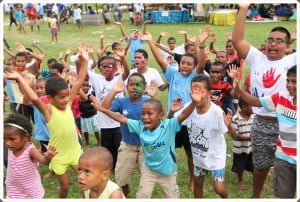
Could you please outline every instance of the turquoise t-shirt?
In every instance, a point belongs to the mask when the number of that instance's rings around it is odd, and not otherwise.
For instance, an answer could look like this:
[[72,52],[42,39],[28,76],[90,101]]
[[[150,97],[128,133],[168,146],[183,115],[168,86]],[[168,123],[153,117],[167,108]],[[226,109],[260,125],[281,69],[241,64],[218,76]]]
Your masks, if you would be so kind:
[[159,173],[163,175],[172,175],[177,169],[176,159],[175,154],[175,136],[178,131],[180,131],[181,127],[179,123],[177,118],[168,119],[162,120],[159,126],[155,130],[151,131],[145,128],[143,123],[140,119],[140,121],[129,119],[128,120],[127,124],[130,132],[136,132],[140,138],[141,144],[143,150],[145,159],[144,162],[147,168],[155,172]]

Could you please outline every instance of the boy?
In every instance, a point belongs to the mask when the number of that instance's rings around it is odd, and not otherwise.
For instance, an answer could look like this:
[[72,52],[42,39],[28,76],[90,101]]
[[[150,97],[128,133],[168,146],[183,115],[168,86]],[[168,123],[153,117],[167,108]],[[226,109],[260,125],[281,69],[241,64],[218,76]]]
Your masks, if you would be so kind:
[[163,108],[161,102],[155,99],[151,99],[144,102],[142,110],[141,120],[137,121],[137,120],[128,119],[122,115],[101,107],[93,96],[92,99],[95,109],[104,113],[123,124],[127,124],[130,132],[134,132],[139,136],[145,159],[142,168],[139,189],[137,193],[137,198],[151,198],[152,192],[155,184],[158,183],[162,188],[166,198],[179,198],[179,190],[176,182],[177,168],[175,153],[175,135],[180,129],[180,125],[190,114],[198,104],[202,102],[203,96],[201,91],[198,85],[192,85],[191,92],[192,102],[182,112],[177,118],[167,119],[163,120],[164,113],[163,112]]
[[[216,193],[220,195],[223,199],[228,197],[228,192],[225,186],[225,174],[226,152],[226,144],[224,135],[227,131],[228,120],[223,118],[224,114],[221,108],[209,100],[210,94],[210,90],[212,85],[211,80],[208,76],[202,75],[198,75],[192,79],[191,86],[196,85],[200,86],[202,98],[201,100],[186,121],[187,128],[193,156],[194,172],[194,198],[203,198],[203,186],[205,178],[209,171],[212,171],[213,181],[213,187]],[[229,118],[232,114],[228,113]]]
[[58,24],[57,20],[54,16],[54,13],[51,13],[51,15],[49,19],[48,20],[48,25],[50,29],[51,34],[52,44],[55,44],[55,42],[57,43],[58,28]]
[[96,198],[100,199],[117,198],[125,198],[123,194],[118,185],[111,181],[110,178],[112,171],[113,161],[111,153],[104,147],[93,147],[85,151],[80,157],[77,170],[78,176],[78,181],[80,189],[82,192],[83,198]]
[[[274,27],[269,34],[266,43],[266,49],[265,54],[253,47],[244,38],[245,22],[249,4],[239,4],[239,11],[233,31],[232,40],[234,47],[237,51],[238,55],[250,65],[251,73],[251,93],[257,97],[267,96],[277,92],[286,92],[286,88],[285,86],[287,69],[295,65],[297,52],[286,56],[286,52],[290,45],[290,33],[285,27]],[[253,198],[259,198],[265,181],[268,174],[269,170],[273,165],[274,160],[275,144],[278,134],[278,123],[274,112],[269,112],[260,107],[261,108],[254,107],[252,111],[256,114],[251,131],[254,171],[253,174]]]
[[86,45],[79,45],[78,50],[80,55],[78,65],[80,69],[77,81],[74,84],[70,91],[66,81],[58,76],[52,77],[47,81],[45,89],[51,105],[44,104],[26,82],[27,81],[16,72],[4,74],[4,78],[11,79],[18,81],[24,92],[24,93],[29,99],[39,110],[43,115],[47,124],[50,134],[50,138],[49,145],[54,146],[58,153],[51,161],[48,168],[53,171],[58,177],[59,185],[59,198],[66,198],[68,193],[68,189],[70,185],[70,179],[66,171],[69,166],[72,166],[76,171],[78,162],[81,152],[81,148],[77,136],[77,132],[75,122],[72,114],[71,107],[73,101],[85,79],[87,72],[88,49]]
[[233,117],[232,122],[228,127],[229,133],[233,139],[233,158],[232,171],[238,174],[238,188],[245,191],[246,187],[243,181],[243,175],[244,169],[252,173],[253,171],[252,156],[251,139],[250,132],[254,117],[251,106],[244,101],[243,99],[239,99],[238,105],[240,109]]
[[82,11],[78,4],[75,4],[75,7],[73,13],[74,11],[74,15],[75,25],[77,25],[78,29],[78,31],[82,30],[83,26],[82,28],[82,21],[81,23],[82,17]]
[[279,125],[279,135],[276,141],[276,146],[274,166],[274,188],[275,196],[279,198],[294,198],[296,191],[296,184],[297,146],[297,134],[296,130],[297,124],[297,110],[296,106],[297,94],[297,68],[296,65],[287,70],[287,77],[286,86],[288,93],[284,91],[282,92],[277,92],[269,96],[259,97],[259,98],[252,96],[239,87],[238,81],[236,80],[237,76],[237,70],[231,70],[232,75],[235,80],[234,87],[240,94],[241,97],[250,104],[257,107],[263,107],[267,111],[275,111]]

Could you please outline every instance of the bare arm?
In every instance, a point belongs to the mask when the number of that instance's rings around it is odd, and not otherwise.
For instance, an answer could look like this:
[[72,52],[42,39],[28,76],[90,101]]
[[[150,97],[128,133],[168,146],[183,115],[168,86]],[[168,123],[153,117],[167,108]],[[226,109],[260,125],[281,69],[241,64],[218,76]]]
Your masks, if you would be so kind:
[[251,141],[251,137],[246,137],[237,133],[237,131],[230,125],[229,124],[228,128],[230,136],[235,140],[244,141]]
[[34,161],[36,162],[36,161],[40,163],[46,164],[50,164],[49,163],[51,160],[57,153],[55,148],[51,146],[48,146],[47,152],[46,152],[43,154],[38,150],[35,148],[31,149],[29,153],[30,158]]
[[126,35],[125,31],[121,22],[116,22],[114,23],[120,27],[120,30],[123,37],[126,37]]
[[198,74],[200,74],[204,73],[205,66],[206,60],[205,47],[205,43],[210,34],[211,31],[209,26],[206,26],[199,35],[198,38],[199,43],[199,47],[195,47],[197,51],[197,55],[199,62],[199,63],[196,70]]
[[104,99],[102,103],[102,107],[108,109],[109,109],[112,102],[116,95],[124,90],[124,86],[125,86],[124,82],[120,81],[115,84],[113,88]]
[[164,51],[173,56],[175,55],[175,53],[169,49],[170,48],[164,46],[160,44],[156,44],[157,47]]
[[147,30],[146,25],[151,23],[153,21],[150,20],[148,20],[144,22],[143,27],[143,32],[141,33],[146,34],[147,32]]
[[245,23],[245,19],[246,21],[248,6],[250,5],[243,4],[239,4],[239,12],[236,21],[236,23],[233,29],[232,37],[232,41],[235,49],[236,49],[239,56],[244,59],[247,55],[250,49],[250,44],[244,39]]

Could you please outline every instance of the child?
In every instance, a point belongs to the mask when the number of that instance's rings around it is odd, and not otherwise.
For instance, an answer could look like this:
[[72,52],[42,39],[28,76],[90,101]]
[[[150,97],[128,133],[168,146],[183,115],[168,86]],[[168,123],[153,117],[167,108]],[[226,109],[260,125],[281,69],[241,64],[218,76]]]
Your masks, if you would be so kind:
[[51,159],[56,155],[56,151],[54,147],[49,146],[47,151],[43,154],[39,152],[31,141],[32,126],[28,118],[22,115],[18,114],[11,114],[5,119],[4,124],[4,142],[8,149],[8,160],[7,173],[5,182],[6,188],[7,198],[17,198],[21,199],[30,198],[43,198],[44,194],[44,189],[42,185],[40,176],[36,166],[40,163],[48,164]]
[[[257,97],[267,96],[277,92],[286,92],[286,75],[287,69],[297,64],[297,52],[293,53],[286,56],[286,52],[290,46],[290,33],[286,28],[279,26],[272,29],[268,34],[266,42],[266,49],[264,54],[249,44],[245,38],[244,40],[245,22],[249,5],[245,4],[239,4],[239,9],[232,35],[232,40],[234,47],[237,51],[238,55],[249,64],[251,71],[251,93]],[[254,167],[253,176],[253,198],[259,198],[269,170],[273,165],[274,160],[275,144],[278,134],[278,124],[275,113],[266,111],[261,106],[260,108],[254,107],[253,111],[256,115],[252,126],[251,133],[252,142],[253,162]]]
[[96,110],[105,113],[105,114],[123,124],[127,124],[130,132],[134,132],[139,136],[145,159],[142,168],[139,189],[136,196],[138,198],[151,198],[152,193],[155,183],[159,184],[163,191],[166,198],[179,198],[179,190],[176,182],[177,168],[175,153],[175,135],[180,129],[180,125],[190,114],[198,104],[202,102],[202,94],[198,85],[192,85],[191,92],[192,102],[187,107],[177,118],[167,119],[163,120],[164,113],[162,105],[160,101],[155,99],[151,99],[144,102],[142,110],[141,120],[128,119],[124,116],[104,108],[100,106],[95,97],[92,97],[93,104]]
[[237,69],[231,69],[231,75],[233,79],[235,79],[234,87],[240,94],[243,99],[253,106],[262,107],[267,111],[275,111],[279,125],[279,135],[276,141],[276,147],[274,167],[274,184],[273,184],[275,196],[279,198],[294,198],[296,191],[296,181],[297,149],[297,134],[296,130],[297,124],[297,110],[296,106],[297,94],[297,67],[296,65],[287,70],[287,78],[286,87],[289,92],[277,92],[268,96],[261,97],[257,98],[249,94],[239,87],[238,81],[234,78],[237,78]]
[[18,27],[17,22],[15,16],[15,11],[13,6],[11,6],[10,9],[10,17],[9,30],[10,32],[12,24],[15,24],[18,30]]
[[123,194],[118,185],[111,181],[110,178],[112,171],[113,161],[111,153],[104,147],[93,147],[85,151],[80,157],[77,170],[78,176],[78,181],[83,198],[96,198],[100,199],[117,198],[125,198]]
[[80,120],[81,130],[84,135],[86,145],[89,145],[89,134],[90,134],[94,133],[97,141],[97,145],[100,145],[100,136],[99,131],[100,129],[97,122],[97,112],[93,107],[88,99],[88,96],[93,95],[95,91],[91,91],[92,89],[87,77],[84,82],[81,89],[83,93],[84,94],[80,93],[80,101],[79,106],[80,116]]
[[[205,178],[209,171],[211,171],[213,178],[213,187],[216,193],[220,195],[223,198],[227,198],[228,192],[225,186],[225,174],[226,152],[226,144],[224,135],[227,131],[226,125],[230,124],[226,116],[224,120],[224,113],[221,108],[209,100],[210,91],[212,84],[211,80],[208,76],[202,75],[198,75],[191,80],[191,85],[199,85],[202,93],[202,100],[193,111],[186,121],[187,128],[190,142],[193,156],[194,172],[194,198],[203,198],[203,186]],[[233,113],[228,113],[229,118]]]
[[243,175],[244,169],[252,173],[253,171],[252,157],[251,138],[250,133],[252,122],[253,124],[254,115],[252,112],[251,106],[244,101],[243,99],[239,99],[238,103],[240,110],[234,115],[232,120],[232,124],[228,126],[229,134],[234,138],[233,145],[233,160],[232,171],[238,174],[238,186],[240,190],[245,190],[246,187],[243,181]]
[[141,13],[135,13],[135,17],[136,27],[141,27]]
[[69,166],[71,166],[76,170],[81,151],[80,145],[78,141],[76,127],[71,109],[71,105],[73,100],[80,88],[87,74],[88,49],[86,45],[79,45],[78,50],[80,55],[78,63],[78,69],[80,68],[78,79],[70,90],[65,80],[58,76],[52,77],[47,81],[45,89],[50,101],[50,105],[44,104],[19,74],[15,72],[10,73],[8,72],[4,73],[4,78],[16,80],[18,81],[24,92],[32,103],[37,107],[44,116],[46,122],[50,133],[50,139],[49,144],[55,147],[58,153],[51,161],[48,168],[53,171],[58,177],[59,185],[59,198],[66,198],[68,193],[68,189],[70,185],[70,180],[66,171]]
[[25,18],[24,14],[22,10],[22,6],[23,5],[19,4],[17,5],[17,9],[15,13],[15,18],[19,26],[20,34],[21,34],[23,30],[24,35],[26,33],[25,30],[24,26],[25,22]]
[[48,20],[48,25],[50,29],[51,34],[52,44],[55,44],[55,42],[57,43],[58,27],[58,23],[56,17],[55,19],[53,12]]
[[82,17],[82,11],[78,4],[75,4],[75,7],[73,13],[74,11],[74,15],[75,25],[77,25],[78,29],[78,31],[82,30],[83,26],[82,28],[82,21],[81,23]]
[[[113,112],[118,112],[128,118],[136,120],[140,120],[143,105],[145,101],[151,99],[147,96],[144,96],[144,92],[147,91],[148,95],[152,97],[155,96],[156,88],[152,86],[146,90],[146,82],[144,76],[138,73],[134,73],[129,76],[127,85],[126,86],[129,97],[122,98],[118,98],[114,99],[116,95],[124,90],[124,82],[118,82],[114,87],[110,93],[106,96],[102,104],[102,106],[108,109],[109,107]],[[127,197],[130,191],[129,184],[135,168],[138,167],[140,172],[144,160],[144,156],[142,150],[140,141],[138,135],[135,133],[130,133],[127,125],[121,124],[121,128],[122,140],[119,147],[118,152],[118,158],[116,164],[116,168],[115,172],[116,180],[117,184],[121,187],[126,197]]]

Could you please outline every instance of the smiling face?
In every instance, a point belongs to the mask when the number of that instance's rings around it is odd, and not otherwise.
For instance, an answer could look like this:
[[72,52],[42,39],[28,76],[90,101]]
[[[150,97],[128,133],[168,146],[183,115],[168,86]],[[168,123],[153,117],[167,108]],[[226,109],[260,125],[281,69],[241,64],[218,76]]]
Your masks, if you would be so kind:
[[290,95],[291,96],[292,96],[296,97],[297,95],[297,75],[295,74],[289,74],[287,77],[287,82],[286,86],[288,91]]
[[45,88],[46,81],[42,80],[40,81],[35,83],[35,91],[38,96],[39,97],[44,96],[46,95]]
[[226,50],[227,54],[231,55],[234,54],[235,54],[234,48],[232,42],[230,41],[226,43]]
[[271,60],[278,60],[280,59],[286,55],[286,50],[287,50],[289,46],[286,42],[287,38],[286,34],[278,31],[275,31],[270,33],[266,42],[266,48],[265,53],[268,59]]
[[187,56],[182,56],[181,60],[180,61],[180,66],[179,66],[181,74],[182,74],[182,76],[186,77],[193,71],[195,67],[195,63],[194,58]]
[[163,117],[163,112],[157,109],[157,108],[156,104],[149,102],[145,102],[142,109],[142,113],[141,117],[142,121],[144,124],[145,128],[146,128],[151,131],[156,129],[159,125],[161,120]]
[[49,99],[50,103],[60,110],[65,110],[67,106],[69,101],[70,91],[69,89],[64,89],[59,91],[58,91],[56,95],[54,96],[49,96]]
[[4,127],[4,142],[8,149],[12,151],[14,154],[18,154],[23,152],[28,141],[28,140],[23,132],[18,129],[14,127]]
[[131,76],[128,80],[127,86],[127,90],[129,95],[132,100],[137,100],[141,98],[143,94],[145,89],[145,85],[143,79],[139,76]]

